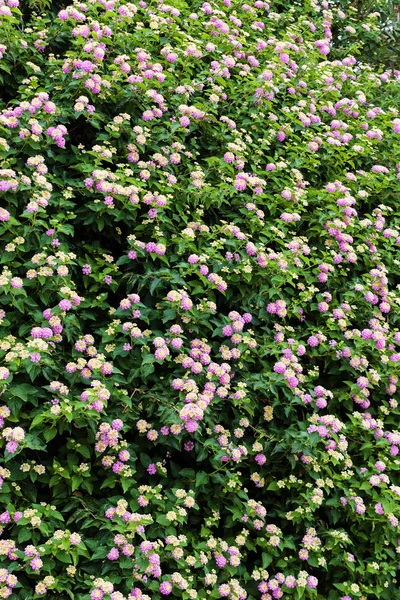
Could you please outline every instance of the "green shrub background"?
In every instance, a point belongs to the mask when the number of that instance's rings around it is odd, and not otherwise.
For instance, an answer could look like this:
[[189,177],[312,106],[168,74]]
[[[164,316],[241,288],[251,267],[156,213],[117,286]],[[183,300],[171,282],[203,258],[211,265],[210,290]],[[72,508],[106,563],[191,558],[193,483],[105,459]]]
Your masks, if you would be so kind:
[[236,0],[149,2],[95,1],[40,5],[0,0],[0,234],[1,245],[0,346],[0,503],[0,597],[27,600],[43,597],[78,600],[158,599],[167,595],[186,600],[227,597],[233,599],[306,598],[336,600],[399,598],[398,567],[400,549],[399,410],[398,406],[400,271],[400,72],[396,70],[396,28],[387,3],[373,12],[338,2],[240,2]]

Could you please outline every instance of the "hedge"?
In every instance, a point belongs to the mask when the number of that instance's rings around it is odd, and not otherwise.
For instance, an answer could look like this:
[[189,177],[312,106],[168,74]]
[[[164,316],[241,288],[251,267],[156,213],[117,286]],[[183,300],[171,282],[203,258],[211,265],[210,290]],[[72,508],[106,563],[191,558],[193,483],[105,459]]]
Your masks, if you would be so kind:
[[379,13],[371,13],[363,20],[333,2],[310,0],[299,2],[216,0],[159,1],[90,0],[65,6],[19,4],[18,0],[0,0],[0,178],[1,302],[0,497],[0,598],[79,600],[157,600],[161,598],[253,600],[288,599],[341,600],[400,599],[398,577],[400,546],[400,412],[397,389],[400,357],[400,72],[362,62],[364,49],[380,43]]

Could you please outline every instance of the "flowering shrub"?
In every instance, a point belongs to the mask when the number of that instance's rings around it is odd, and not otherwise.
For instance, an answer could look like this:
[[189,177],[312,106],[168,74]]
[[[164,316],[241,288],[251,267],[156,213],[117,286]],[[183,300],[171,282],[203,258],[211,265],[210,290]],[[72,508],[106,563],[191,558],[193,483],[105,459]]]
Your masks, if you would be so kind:
[[88,0],[38,13],[14,0],[0,0],[0,153],[1,301],[0,433],[1,539],[0,598],[88,600],[228,598],[232,600],[284,598],[341,600],[398,598],[398,556],[400,552],[400,409],[396,400],[400,358],[400,195],[400,72],[374,69],[356,58],[379,37],[378,15],[372,12],[363,22],[324,1],[308,0],[302,3],[176,0],[161,1]]

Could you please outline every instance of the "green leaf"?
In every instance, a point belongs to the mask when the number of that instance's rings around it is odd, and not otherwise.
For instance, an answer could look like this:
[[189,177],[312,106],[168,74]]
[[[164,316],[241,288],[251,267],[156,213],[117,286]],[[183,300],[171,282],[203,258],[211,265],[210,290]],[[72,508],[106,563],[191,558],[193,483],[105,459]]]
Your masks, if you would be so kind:
[[72,491],[74,491],[78,489],[83,480],[83,479],[81,476],[77,475],[73,475],[71,479],[71,487]]
[[18,543],[21,543],[26,542],[26,541],[31,539],[31,533],[27,527],[23,527],[25,528],[20,529],[18,533]]
[[200,471],[196,474],[196,478],[195,483],[196,487],[200,487],[208,483],[209,479],[209,475],[206,472]]
[[99,546],[92,555],[91,558],[91,560],[102,559],[106,557],[108,552],[108,549],[105,547],[103,546]]
[[48,442],[52,440],[57,434],[57,429],[56,427],[52,427],[48,429],[46,429],[44,430],[43,435],[46,442]]
[[55,558],[63,563],[71,564],[73,562],[71,556],[64,551],[60,550],[62,551],[57,551]]

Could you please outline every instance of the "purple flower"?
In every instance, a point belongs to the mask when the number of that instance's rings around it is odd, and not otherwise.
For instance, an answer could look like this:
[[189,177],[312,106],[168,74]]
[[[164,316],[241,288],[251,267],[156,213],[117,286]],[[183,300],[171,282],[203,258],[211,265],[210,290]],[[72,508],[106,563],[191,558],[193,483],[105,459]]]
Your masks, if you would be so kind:
[[43,562],[42,561],[39,557],[35,556],[30,563],[30,567],[35,571],[38,571],[43,566]]
[[118,560],[119,556],[119,552],[117,548],[113,547],[107,555],[107,558],[110,560]]
[[295,587],[296,585],[296,580],[294,576],[289,575],[289,576],[286,577],[285,582],[285,586],[290,589]]
[[23,287],[23,282],[21,278],[17,277],[13,277],[10,281],[11,288],[12,287],[16,289],[19,289]]
[[265,464],[266,460],[266,456],[263,454],[257,454],[255,457],[255,462],[256,460],[257,464],[261,466],[261,465]]
[[221,597],[225,597],[230,595],[231,591],[229,584],[224,583],[219,586],[218,590]]
[[6,445],[6,448],[7,452],[12,453],[13,453],[17,450],[18,446],[17,442],[13,441],[9,441]]
[[0,208],[0,222],[5,222],[9,220],[10,218],[10,214],[6,209],[2,208]]
[[369,381],[367,377],[359,377],[357,380],[357,384],[359,388],[363,389],[368,387],[369,383]]
[[112,428],[116,431],[118,431],[122,429],[123,427],[123,421],[120,419],[116,419],[112,421]]
[[221,555],[217,555],[215,558],[216,563],[218,567],[222,568],[226,566],[227,562],[226,558],[225,557]]
[[58,305],[59,306],[61,310],[69,311],[72,307],[72,303],[67,299],[64,299],[60,301]]
[[162,582],[160,585],[160,593],[164,595],[168,595],[171,593],[172,589],[172,584],[169,582]]
[[318,584],[318,580],[317,578],[313,576],[309,576],[307,579],[307,584],[309,588],[314,589],[312,588],[317,588]]
[[52,102],[48,101],[50,102],[46,102],[43,107],[46,113],[51,114],[55,112],[56,110],[56,105]]
[[193,420],[188,420],[185,424],[185,428],[189,433],[193,433],[197,430],[199,426],[197,422]]
[[245,180],[241,178],[237,178],[234,183],[234,186],[237,191],[242,191],[246,189],[247,185],[246,181]]
[[10,522],[11,520],[11,519],[10,515],[8,511],[6,511],[0,514],[0,523],[5,524]]

